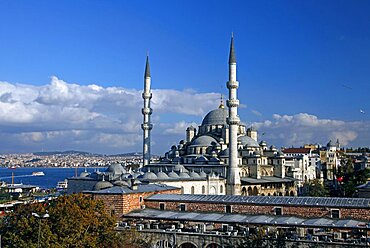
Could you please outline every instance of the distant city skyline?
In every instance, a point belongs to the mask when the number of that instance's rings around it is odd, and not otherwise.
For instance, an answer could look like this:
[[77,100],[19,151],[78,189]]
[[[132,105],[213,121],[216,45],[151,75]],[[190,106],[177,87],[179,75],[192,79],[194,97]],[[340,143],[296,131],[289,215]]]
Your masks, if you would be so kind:
[[254,125],[259,131],[259,139],[278,146],[299,146],[305,143],[326,143],[337,138],[347,147],[370,146],[370,102],[368,98],[370,91],[370,2],[366,1],[255,1],[201,1],[162,1],[158,2],[140,1],[123,2],[117,1],[65,1],[61,3],[44,1],[1,1],[0,7],[3,11],[0,17],[0,134],[0,153],[70,150],[79,150],[96,153],[111,154],[142,151],[141,109],[145,56],[149,52],[152,78],[153,104],[152,154],[160,155],[185,136],[185,128],[191,124],[197,127],[206,113],[219,106],[221,93],[227,98],[226,84],[228,73],[227,61],[231,32],[234,32],[239,82],[240,118],[247,126]]

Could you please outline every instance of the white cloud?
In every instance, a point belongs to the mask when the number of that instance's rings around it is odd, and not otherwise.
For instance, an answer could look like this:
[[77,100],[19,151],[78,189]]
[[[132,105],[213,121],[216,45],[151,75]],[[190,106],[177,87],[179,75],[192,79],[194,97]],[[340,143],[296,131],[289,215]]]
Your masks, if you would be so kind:
[[[142,131],[140,127],[142,120],[141,110],[142,102],[141,90],[120,88],[121,87],[103,87],[95,84],[86,86],[68,83],[53,76],[49,84],[41,86],[0,82],[0,126],[3,140],[0,149],[4,151],[34,151],[41,148],[46,149],[80,149],[103,153],[112,153],[129,151],[141,149],[141,139]],[[152,120],[158,123],[163,114],[174,113],[184,115],[201,116],[218,105],[219,95],[215,93],[200,93],[189,89],[182,91],[163,89],[154,89],[152,104],[153,111]],[[186,128],[184,122],[168,126],[160,125],[156,126],[158,135],[165,133],[169,135],[179,134],[181,129]],[[152,150],[162,151],[168,149],[159,145]]]
[[300,146],[307,143],[318,143],[325,144],[330,140],[336,141],[336,139],[339,139],[342,145],[347,146],[355,143],[358,137],[367,137],[367,141],[370,137],[369,133],[370,127],[370,123],[357,121],[348,122],[340,120],[322,119],[318,118],[317,116],[305,113],[301,113],[294,115],[285,115],[275,114],[272,116],[272,120],[267,120],[263,122],[257,122],[252,125],[256,126],[261,132],[265,132],[264,139],[268,139],[272,143],[276,143],[283,146]]

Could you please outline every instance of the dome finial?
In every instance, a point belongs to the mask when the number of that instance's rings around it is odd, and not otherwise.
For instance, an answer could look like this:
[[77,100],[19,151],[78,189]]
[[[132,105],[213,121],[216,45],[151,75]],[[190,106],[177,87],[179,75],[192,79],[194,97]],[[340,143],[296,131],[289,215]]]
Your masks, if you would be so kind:
[[219,108],[224,108],[223,97],[223,96],[221,93],[220,102]]

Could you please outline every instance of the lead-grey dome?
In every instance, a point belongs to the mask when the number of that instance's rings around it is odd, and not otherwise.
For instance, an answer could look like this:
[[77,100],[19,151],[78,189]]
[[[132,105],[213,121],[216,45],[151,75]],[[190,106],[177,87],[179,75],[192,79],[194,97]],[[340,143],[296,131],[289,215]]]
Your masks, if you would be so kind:
[[228,116],[228,110],[225,108],[219,108],[209,112],[204,118],[202,122],[202,126],[205,125],[227,125],[226,120]]
[[191,142],[191,146],[201,146],[206,147],[215,145],[219,145],[219,144],[216,139],[208,135],[203,135],[198,137]]
[[113,173],[115,175],[120,175],[126,173],[126,171],[122,165],[117,163],[118,164],[113,164],[109,165],[109,166],[106,171],[107,172]]
[[179,178],[179,176],[176,172],[172,171],[168,173],[168,176],[171,178]]
[[168,179],[169,178],[167,174],[161,171],[156,174],[156,175],[158,179]]
[[113,184],[108,181],[99,181],[99,182],[95,184],[94,189],[95,190],[100,190],[108,188],[113,187]]
[[244,146],[253,147],[259,147],[259,146],[258,142],[248,136],[240,136],[242,137],[238,137],[238,141]]
[[144,175],[142,175],[142,178],[145,179],[157,179],[157,177],[155,173],[149,171],[149,172],[144,173]]

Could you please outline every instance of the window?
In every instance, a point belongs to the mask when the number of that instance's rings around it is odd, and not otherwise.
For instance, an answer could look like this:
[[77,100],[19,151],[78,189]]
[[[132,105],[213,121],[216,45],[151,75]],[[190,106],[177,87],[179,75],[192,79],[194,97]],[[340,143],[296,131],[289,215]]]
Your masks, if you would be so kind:
[[221,184],[220,189],[220,193],[223,193],[223,186]]
[[205,194],[205,186],[202,186],[202,194]]
[[275,207],[274,211],[275,209],[275,215],[280,215],[278,216],[282,215],[282,208],[280,207]]
[[225,208],[225,212],[228,213],[232,213],[232,207],[230,205],[226,205]]
[[180,211],[186,211],[186,205],[184,204],[180,204]]
[[340,211],[337,209],[332,209],[331,212],[331,216],[332,218],[336,218],[336,219],[340,218]]
[[164,203],[160,203],[159,206],[160,210],[165,210],[165,204]]
[[194,194],[195,193],[195,189],[193,185],[191,188],[191,194]]
[[142,203],[143,199],[143,197],[141,195],[139,198],[139,202]]
[[115,210],[113,209],[111,209],[110,214],[111,216],[115,216]]

